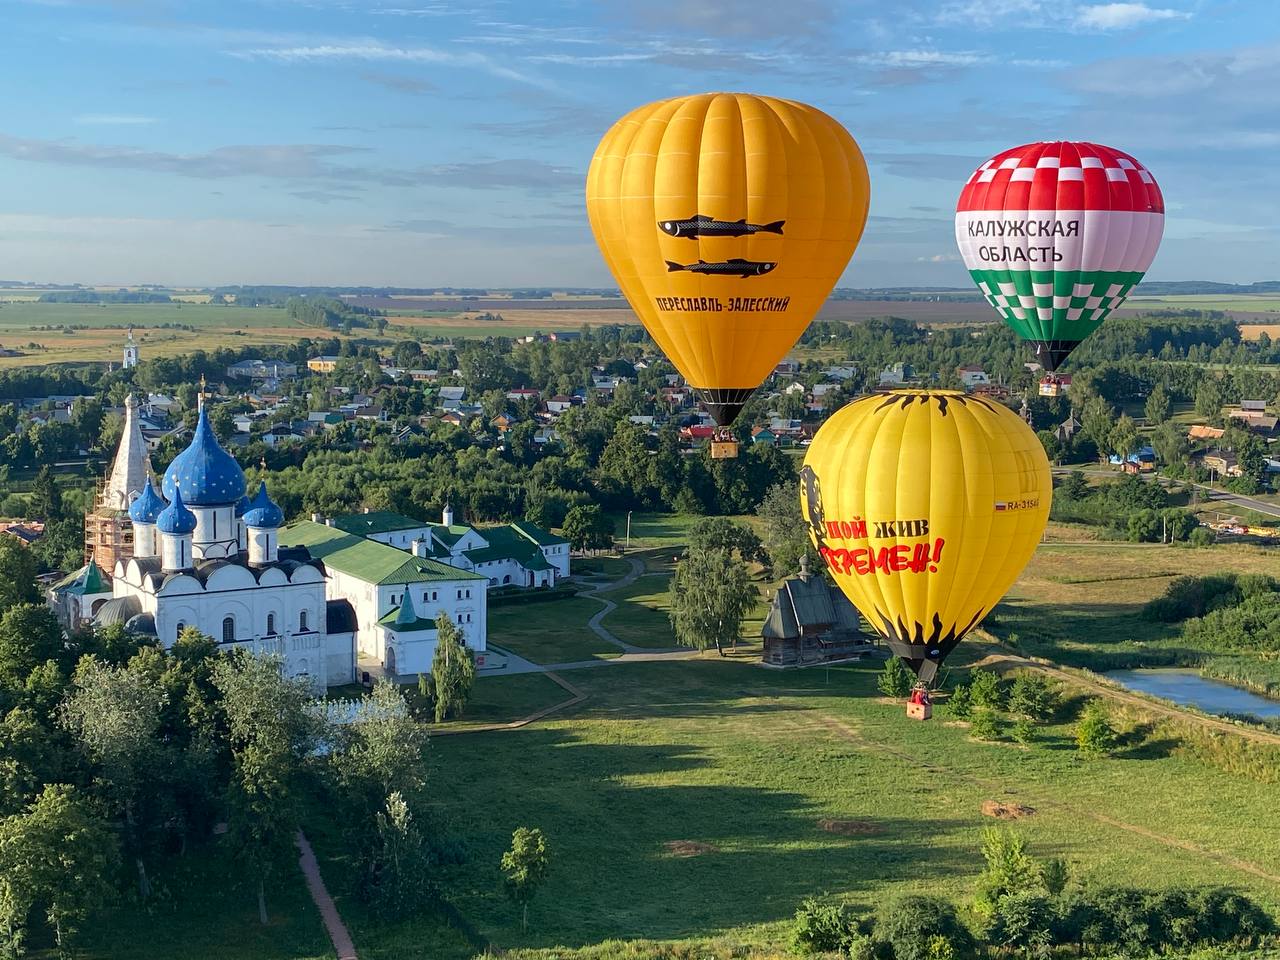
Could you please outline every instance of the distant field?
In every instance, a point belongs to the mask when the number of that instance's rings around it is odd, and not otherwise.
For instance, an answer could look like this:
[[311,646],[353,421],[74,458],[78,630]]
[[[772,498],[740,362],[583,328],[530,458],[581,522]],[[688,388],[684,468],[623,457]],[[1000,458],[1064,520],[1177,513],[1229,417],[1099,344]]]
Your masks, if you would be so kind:
[[1217,310],[1237,314],[1280,313],[1280,297],[1269,296],[1232,295],[1217,294],[1213,295],[1138,296],[1130,297],[1127,302],[1127,312],[1154,309]]

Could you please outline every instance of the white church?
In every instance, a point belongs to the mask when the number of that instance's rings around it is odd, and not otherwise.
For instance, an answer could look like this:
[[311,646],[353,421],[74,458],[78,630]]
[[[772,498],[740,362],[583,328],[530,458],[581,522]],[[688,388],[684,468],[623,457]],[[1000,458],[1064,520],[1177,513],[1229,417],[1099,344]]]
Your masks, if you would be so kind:
[[[124,430],[115,462],[86,520],[86,564],[48,590],[48,603],[68,630],[119,623],[132,632],[156,638],[167,650],[186,627],[193,627],[225,647],[282,655],[286,674],[308,678],[316,689],[355,682],[359,656],[390,677],[409,678],[430,670],[437,640],[436,617],[447,616],[483,666],[487,647],[487,587],[496,580],[482,561],[462,570],[421,551],[414,553],[323,523],[301,520],[282,530],[284,517],[262,483],[251,500],[246,494],[246,477],[234,458],[217,442],[202,397],[196,428],[189,447],[173,459],[157,490],[133,399],[126,402]],[[540,546],[531,526],[520,540],[549,585],[564,542],[545,533]],[[554,551],[551,563],[539,551]]]
[[246,496],[246,477],[234,458],[221,447],[212,429],[202,400],[191,445],[172,461],[157,492],[133,403],[127,406],[124,436],[102,500],[114,501],[119,526],[128,526],[130,547],[113,557],[109,586],[92,553],[86,566],[50,589],[49,602],[66,625],[123,623],[129,631],[156,637],[164,648],[170,648],[185,627],[194,627],[227,649],[240,648],[280,655],[287,675],[309,679],[316,690],[356,680],[355,612],[348,600],[327,598],[325,566],[304,547],[281,548],[277,539],[284,517],[262,483],[252,499]]

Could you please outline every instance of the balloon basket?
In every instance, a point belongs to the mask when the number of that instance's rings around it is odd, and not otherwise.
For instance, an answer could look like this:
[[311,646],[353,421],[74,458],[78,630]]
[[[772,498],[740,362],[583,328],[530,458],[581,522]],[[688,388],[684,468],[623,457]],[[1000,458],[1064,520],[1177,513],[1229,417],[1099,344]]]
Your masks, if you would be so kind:
[[906,710],[907,717],[913,719],[922,721],[931,719],[932,715],[932,708],[931,704],[921,703],[908,703]]
[[925,683],[921,682],[916,684],[912,691],[910,699],[906,707],[906,714],[908,718],[922,721],[932,719],[932,707],[930,693]]
[[1045,397],[1059,397],[1067,394],[1069,387],[1068,383],[1057,377],[1050,375],[1042,379],[1039,384],[1039,395]]
[[711,441],[711,456],[712,460],[727,459],[736,459],[739,455],[739,445],[732,431],[725,428],[716,432]]

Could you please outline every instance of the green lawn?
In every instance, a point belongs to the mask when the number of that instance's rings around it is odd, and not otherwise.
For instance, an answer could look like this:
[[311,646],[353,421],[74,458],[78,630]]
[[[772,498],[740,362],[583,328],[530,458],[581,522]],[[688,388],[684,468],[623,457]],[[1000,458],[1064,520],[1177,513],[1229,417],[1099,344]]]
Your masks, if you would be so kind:
[[526,673],[522,674],[483,676],[477,678],[462,719],[447,721],[441,729],[454,730],[480,725],[511,722],[568,699],[570,695],[565,689],[542,673]]
[[513,652],[536,663],[547,664],[620,656],[622,650],[596,636],[587,626],[587,621],[602,609],[599,603],[585,596],[548,602],[497,607],[489,612],[488,637],[493,645]]
[[[1169,742],[1135,733],[1117,758],[1083,762],[1069,746],[1070,725],[1049,726],[1037,748],[978,743],[944,720],[919,725],[875,695],[873,667],[778,673],[719,659],[580,671],[572,677],[589,698],[574,710],[518,731],[434,739],[435,813],[454,830],[469,854],[465,863],[445,869],[443,881],[452,903],[497,947],[575,947],[613,938],[683,939],[727,936],[758,943],[779,942],[800,899],[826,893],[863,911],[897,891],[943,892],[963,903],[972,895],[981,831],[993,823],[979,811],[986,799],[1015,800],[1037,811],[1014,826],[1040,856],[1064,856],[1077,879],[1147,886],[1229,884],[1248,890],[1274,909],[1280,902],[1280,886],[1248,871],[1249,864],[1274,874],[1280,861],[1280,834],[1273,829],[1274,787],[1234,777],[1182,755]],[[546,888],[533,903],[529,934],[521,934],[517,912],[502,895],[496,863],[515,826],[540,826],[547,834],[555,863]],[[370,929],[356,938],[362,956],[394,956],[394,945],[415,942],[411,924],[388,935]],[[694,844],[692,856],[678,856],[669,845]],[[424,941],[436,936],[434,921],[422,922]]]
[[[315,960],[336,956],[299,870],[293,869],[272,879],[266,896],[270,921],[266,927],[258,921],[256,893],[242,878],[242,868],[213,844],[189,850],[185,857],[171,859],[168,869],[152,876],[156,894],[151,912],[124,903],[117,911],[86,925],[75,956],[88,960],[171,960],[175,958],[226,958],[236,960]],[[56,950],[33,955],[54,957]]]
[[678,645],[669,620],[669,574],[645,574],[628,586],[607,593],[608,598],[619,605],[603,619],[603,625],[624,642],[645,647],[670,648]]

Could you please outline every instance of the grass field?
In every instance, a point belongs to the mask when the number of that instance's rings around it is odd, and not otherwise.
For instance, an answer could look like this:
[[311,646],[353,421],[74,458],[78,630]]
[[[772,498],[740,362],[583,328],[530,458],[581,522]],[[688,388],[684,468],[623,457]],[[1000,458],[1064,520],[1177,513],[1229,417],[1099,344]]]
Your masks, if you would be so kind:
[[1134,296],[1127,299],[1126,304],[1131,310],[1156,309],[1176,309],[1256,313],[1280,313],[1280,298],[1273,295],[1221,294],[1206,295]]
[[628,586],[608,593],[607,597],[619,605],[603,618],[602,625],[623,641],[637,646],[659,648],[677,647],[677,642],[669,620],[669,575],[651,573],[642,576]]
[[[255,889],[242,880],[242,868],[211,843],[168,861],[170,867],[152,878],[156,893],[150,911],[126,903],[110,915],[85,925],[75,955],[85,960],[165,960],[178,957],[231,958],[238,960],[317,960],[336,956],[307,890],[300,870],[292,869],[276,876],[268,887],[267,901],[270,924],[259,924]],[[53,958],[57,951],[34,952],[35,956]]]
[[1043,545],[987,624],[1000,638],[1016,632],[1020,650],[1063,663],[1101,670],[1196,661],[1199,653],[1182,648],[1176,626],[1148,621],[1141,616],[1142,605],[1164,591],[1173,577],[1227,571],[1275,574],[1279,557],[1274,548],[1233,544],[1197,549],[1161,545],[1102,542],[1095,544]]
[[[1230,777],[1135,733],[1116,759],[1083,761],[1068,747],[1070,708],[1034,749],[972,742],[964,729],[942,722],[915,724],[874,694],[875,666],[781,673],[717,659],[580,671],[572,676],[589,698],[574,711],[517,731],[434,739],[431,751],[438,784],[432,811],[462,839],[469,857],[442,877],[452,902],[497,948],[579,946],[612,937],[670,939],[732,936],[752,943],[783,940],[786,922],[802,898],[826,894],[864,911],[897,890],[943,893],[964,902],[972,893],[985,801],[1014,799],[1037,812],[1015,825],[1037,854],[1064,856],[1077,879],[1145,886],[1231,884],[1250,891],[1274,908],[1280,901],[1280,835],[1271,827],[1274,788]],[[502,895],[496,863],[515,826],[539,826],[547,833],[554,859],[550,878],[532,907],[530,931],[522,935],[516,910]],[[438,941],[434,920],[357,934],[361,956],[394,957],[397,944]]]
[[589,630],[586,622],[602,608],[598,602],[583,596],[549,602],[495,607],[489,612],[488,633],[490,643],[537,663],[547,664],[616,657],[621,651]]

